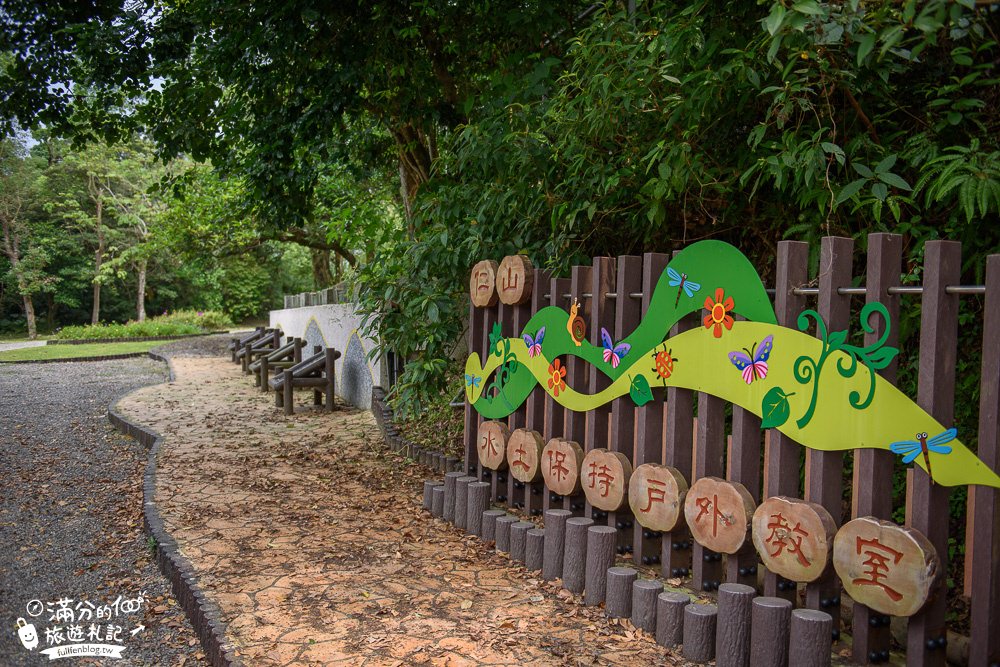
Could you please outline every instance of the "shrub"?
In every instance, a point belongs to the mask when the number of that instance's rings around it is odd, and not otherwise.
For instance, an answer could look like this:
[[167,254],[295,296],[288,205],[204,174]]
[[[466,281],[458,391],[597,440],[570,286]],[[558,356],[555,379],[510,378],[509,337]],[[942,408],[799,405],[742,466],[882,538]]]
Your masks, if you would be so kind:
[[226,315],[217,311],[197,311],[189,310],[169,313],[140,322],[132,321],[123,324],[115,323],[65,327],[56,334],[55,339],[62,340],[88,339],[86,340],[190,335],[231,328],[234,324]]
[[190,310],[179,310],[153,318],[157,322],[186,324],[198,327],[205,331],[219,331],[231,328],[235,325],[230,317],[223,312],[211,310],[200,311]]

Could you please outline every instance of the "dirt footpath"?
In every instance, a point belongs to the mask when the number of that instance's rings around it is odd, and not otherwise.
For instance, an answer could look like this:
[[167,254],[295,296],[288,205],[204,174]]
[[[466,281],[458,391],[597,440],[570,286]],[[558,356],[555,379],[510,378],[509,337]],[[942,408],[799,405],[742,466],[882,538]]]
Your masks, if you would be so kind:
[[228,636],[247,665],[620,665],[681,664],[681,660],[623,622],[606,620],[602,609],[589,608],[557,586],[542,581],[421,509],[422,481],[430,472],[418,466],[407,466],[384,449],[370,412],[344,409],[332,415],[305,408],[306,396],[297,396],[298,413],[286,419],[235,365],[221,358],[174,358],[175,383],[140,389],[118,404],[122,414],[165,435],[157,477],[156,501],[168,529],[196,569],[202,589],[219,604],[228,625]]

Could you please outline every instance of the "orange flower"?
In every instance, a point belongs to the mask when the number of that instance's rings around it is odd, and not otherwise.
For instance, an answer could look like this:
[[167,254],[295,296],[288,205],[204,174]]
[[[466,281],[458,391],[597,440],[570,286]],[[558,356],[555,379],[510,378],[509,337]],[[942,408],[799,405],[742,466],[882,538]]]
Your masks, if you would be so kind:
[[725,298],[724,291],[721,287],[716,289],[714,303],[711,297],[706,297],[704,308],[711,313],[704,317],[704,325],[706,329],[714,327],[713,335],[717,338],[721,338],[723,324],[727,330],[731,330],[734,321],[732,317],[729,313],[734,309],[734,302],[732,297]]
[[562,367],[560,359],[556,358],[548,369],[550,376],[548,380],[548,387],[557,398],[561,390],[566,390],[566,384],[563,378],[566,376],[566,368]]

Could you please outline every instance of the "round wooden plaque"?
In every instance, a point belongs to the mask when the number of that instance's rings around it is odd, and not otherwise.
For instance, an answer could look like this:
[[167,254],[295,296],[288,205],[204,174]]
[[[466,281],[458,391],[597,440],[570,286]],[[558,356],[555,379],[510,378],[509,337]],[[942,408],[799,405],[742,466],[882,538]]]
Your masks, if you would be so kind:
[[511,305],[516,305],[524,303],[530,299],[532,293],[533,279],[533,266],[530,260],[524,255],[512,255],[503,258],[496,273],[497,289],[501,303]]
[[682,513],[683,502],[688,489],[688,485],[682,474],[675,468],[647,462],[637,467],[631,476],[628,488],[629,505],[637,521],[644,527],[654,531],[669,532],[675,528]]
[[505,455],[507,442],[510,437],[510,431],[507,424],[497,421],[484,421],[480,426],[478,434],[478,446],[479,460],[483,466],[493,470],[498,470],[506,467]]
[[862,517],[848,522],[838,531],[834,540],[833,555],[834,567],[842,582],[845,590],[852,599],[886,615],[897,616],[911,616],[919,611],[929,599],[941,576],[938,556],[934,547],[924,535],[915,530],[871,517]]
[[695,540],[705,547],[718,553],[734,554],[740,551],[746,543],[749,536],[750,523],[755,507],[752,497],[742,484],[730,482],[716,477],[704,477],[696,481],[689,490],[684,501],[684,512],[687,523]]
[[508,466],[514,478],[524,483],[533,482],[541,476],[541,460],[544,443],[541,435],[537,431],[521,428],[512,431],[508,441],[506,451]]
[[754,545],[764,565],[771,571],[787,579],[798,582],[813,582],[827,569],[837,525],[827,510],[818,504],[798,499],[778,496],[767,499],[755,510],[752,521],[752,537]]
[[498,296],[495,287],[495,283],[498,266],[496,262],[491,260],[483,260],[473,266],[470,276],[470,297],[474,306],[479,307],[488,307],[496,304]]
[[629,478],[632,474],[632,465],[624,454],[601,448],[596,448],[587,453],[583,460],[582,479],[585,496],[592,506],[605,511],[616,511],[626,502]]
[[579,492],[581,483],[581,469],[584,456],[583,451],[578,443],[560,438],[553,438],[543,447],[541,466],[546,487],[552,492],[564,496],[570,496]]

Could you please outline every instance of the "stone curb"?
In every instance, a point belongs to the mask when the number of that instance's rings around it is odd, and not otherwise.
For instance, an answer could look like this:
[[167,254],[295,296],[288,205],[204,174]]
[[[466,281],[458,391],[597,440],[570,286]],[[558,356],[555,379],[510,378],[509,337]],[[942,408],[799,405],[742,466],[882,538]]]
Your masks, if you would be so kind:
[[[205,652],[207,661],[215,667],[243,667],[234,646],[226,642],[226,626],[220,609],[199,587],[194,569],[191,564],[179,551],[177,543],[167,531],[154,501],[157,457],[162,443],[162,437],[150,429],[126,419],[117,410],[118,403],[128,395],[131,391],[114,400],[108,408],[108,420],[118,431],[133,438],[149,449],[143,480],[143,513],[146,532],[153,537],[156,543],[156,560],[160,569],[170,582],[175,596],[191,622]],[[152,359],[164,362],[168,369],[168,382],[175,381],[174,369],[168,358],[150,351],[147,355]]]
[[168,335],[141,337],[115,338],[91,339],[74,339],[62,340],[52,339],[46,341],[46,345],[63,345],[102,344],[124,342],[141,342],[182,339],[229,333],[229,331],[212,331],[210,332],[191,334]]

